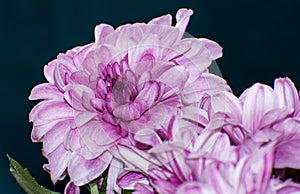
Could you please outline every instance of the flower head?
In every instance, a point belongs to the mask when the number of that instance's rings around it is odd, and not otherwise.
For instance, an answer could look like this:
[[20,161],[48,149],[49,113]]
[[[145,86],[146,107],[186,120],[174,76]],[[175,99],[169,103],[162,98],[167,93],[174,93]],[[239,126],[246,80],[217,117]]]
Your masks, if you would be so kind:
[[205,103],[209,104],[212,123],[221,120],[222,128],[230,137],[233,142],[238,145],[243,144],[250,139],[254,140],[258,146],[272,141],[276,143],[275,148],[275,168],[286,168],[286,167],[298,169],[300,168],[300,154],[299,149],[300,141],[299,98],[297,90],[292,81],[288,78],[279,78],[275,80],[274,89],[266,85],[258,83],[248,89],[237,99],[233,94],[226,92],[217,94],[210,97]]
[[182,38],[193,10],[181,9],[176,14],[177,24],[171,27],[171,16],[167,15],[156,18],[146,24],[142,23],[130,24],[121,26],[116,29],[106,24],[101,24],[95,27],[95,42],[81,47],[77,47],[64,54],[60,54],[44,68],[44,74],[49,83],[43,83],[32,89],[30,100],[43,100],[33,108],[30,114],[30,119],[33,123],[32,138],[33,142],[43,142],[43,153],[50,163],[43,166],[49,172],[54,183],[58,180],[64,178],[67,173],[70,178],[70,189],[77,189],[76,186],[81,186],[100,176],[108,167],[110,163],[116,164],[110,166],[108,189],[116,189],[114,177],[119,170],[114,167],[122,167],[121,162],[113,155],[116,143],[133,146],[138,149],[147,149],[165,138],[167,126],[172,116],[178,114],[181,108],[200,102],[200,96],[209,91],[220,90],[229,90],[225,82],[221,79],[208,73],[207,69],[211,62],[222,55],[221,48],[218,44],[207,39]]

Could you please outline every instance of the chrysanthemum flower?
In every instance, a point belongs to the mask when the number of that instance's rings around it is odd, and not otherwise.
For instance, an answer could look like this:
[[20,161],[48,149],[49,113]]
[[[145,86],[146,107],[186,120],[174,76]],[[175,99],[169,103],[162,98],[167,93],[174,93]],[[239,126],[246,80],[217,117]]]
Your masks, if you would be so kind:
[[[187,137],[180,139],[172,138],[172,140],[156,146],[150,150],[146,151],[138,150],[128,147],[119,147],[120,152],[130,164],[135,165],[136,169],[123,173],[119,176],[118,183],[120,187],[134,190],[134,194],[140,194],[144,193],[151,194],[159,193],[172,194],[177,194],[185,193],[190,194],[201,193],[205,194],[210,193],[214,194],[223,193],[237,193],[241,194],[256,193],[269,193],[300,192],[300,185],[292,182],[289,180],[284,182],[278,179],[273,178],[272,175],[274,156],[274,142],[269,143],[251,150],[251,152],[246,152],[248,146],[244,145],[232,146],[228,134],[215,131],[207,130],[204,130],[197,136],[191,134],[181,137]],[[134,162],[139,159],[139,163]]]
[[275,80],[274,89],[266,85],[257,83],[243,93],[238,100],[233,94],[224,92],[214,95],[204,103],[209,104],[210,116],[211,122],[222,121],[221,127],[230,137],[233,142],[238,145],[244,143],[248,140],[251,139],[258,143],[258,145],[272,141],[276,142],[275,149],[275,168],[287,168],[285,167],[300,169],[300,117],[299,98],[297,90],[292,81],[287,78],[280,78]]
[[43,142],[43,154],[50,162],[43,167],[49,172],[54,183],[68,175],[71,179],[65,192],[78,191],[78,187],[86,184],[100,176],[111,163],[108,180],[108,192],[119,189],[115,184],[116,175],[122,166],[122,162],[112,155],[117,142],[140,149],[148,149],[152,147],[145,141],[151,139],[154,133],[161,141],[165,138],[164,134],[170,119],[174,115],[183,107],[189,106],[197,102],[206,90],[228,89],[225,82],[216,76],[207,73],[207,69],[211,62],[222,55],[221,48],[218,44],[207,39],[187,38],[182,38],[193,11],[181,8],[177,13],[176,18],[177,22],[175,26],[171,26],[171,16],[167,15],[151,20],[148,24],[140,23],[124,25],[116,29],[106,24],[101,24],[95,27],[95,42],[81,47],[77,47],[61,55],[44,67],[44,73],[48,83],[40,84],[33,89],[30,96],[31,100],[43,100],[30,112],[30,119],[33,123],[32,138],[33,142]]

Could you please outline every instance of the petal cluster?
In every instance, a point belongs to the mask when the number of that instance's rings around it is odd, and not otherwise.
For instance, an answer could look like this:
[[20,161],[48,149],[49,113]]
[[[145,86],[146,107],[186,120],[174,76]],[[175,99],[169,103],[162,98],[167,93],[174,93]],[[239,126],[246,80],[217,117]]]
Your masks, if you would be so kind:
[[[123,172],[122,168],[129,168],[133,166],[123,160],[123,155],[119,153],[123,146],[146,151],[171,139],[174,134],[169,133],[172,127],[170,123],[179,115],[185,122],[186,127],[190,127],[190,132],[197,134],[210,123],[207,112],[200,107],[201,99],[206,95],[210,95],[231,90],[223,79],[208,72],[208,68],[212,61],[222,56],[222,49],[216,42],[203,38],[183,38],[184,34],[193,11],[186,9],[180,9],[176,15],[176,25],[172,26],[171,16],[167,15],[156,18],[147,23],[139,23],[123,25],[115,29],[111,26],[106,24],[101,24],[95,27],[95,42],[68,51],[64,54],[60,54],[43,69],[47,82],[38,85],[32,89],[29,100],[41,100],[32,110],[30,114],[30,119],[33,123],[31,137],[33,142],[43,142],[43,154],[48,160],[48,164],[44,164],[44,169],[50,173],[53,183],[68,176],[70,181],[66,188],[65,193],[78,193],[79,187],[101,177],[108,170],[107,193],[120,192],[121,188],[117,184],[117,177]],[[202,126],[198,130],[190,124],[195,122]],[[176,133],[179,140],[181,133]],[[128,155],[135,153],[130,151]]]
[[126,24],[115,29],[108,24],[101,24],[95,27],[95,41],[87,45],[76,47],[62,54],[45,66],[44,72],[47,82],[36,86],[31,90],[30,100],[41,100],[30,112],[30,119],[33,123],[31,137],[33,142],[43,142],[42,154],[48,159],[48,163],[44,165],[44,169],[49,172],[53,183],[68,176],[70,180],[65,189],[65,194],[80,193],[80,187],[96,180],[100,188],[106,179],[106,193],[121,193],[125,190],[131,190],[135,193],[152,194],[160,193],[167,194],[204,194],[235,193],[241,194],[260,193],[300,193],[300,184],[277,173],[286,169],[300,170],[300,108],[299,95],[293,82],[288,78],[277,78],[274,83],[274,88],[258,83],[249,88],[238,98],[234,95],[224,79],[218,76],[210,73],[208,69],[212,62],[222,56],[222,49],[216,42],[203,38],[185,38],[184,34],[193,11],[186,9],[179,9],[176,15],[176,24],[172,27],[172,16],[166,15],[156,18],[147,23]]

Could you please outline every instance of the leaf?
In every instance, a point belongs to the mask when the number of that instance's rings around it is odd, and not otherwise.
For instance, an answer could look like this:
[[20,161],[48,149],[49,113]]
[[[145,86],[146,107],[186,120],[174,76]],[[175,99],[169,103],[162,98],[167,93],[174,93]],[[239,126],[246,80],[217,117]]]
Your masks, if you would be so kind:
[[92,194],[99,194],[98,185],[97,184],[99,180],[97,179],[88,184],[86,186],[90,192]]
[[107,179],[108,174],[107,170],[106,170],[103,175],[104,176],[103,179],[102,185],[100,190],[100,194],[106,194]]
[[21,165],[7,154],[8,159],[10,163],[10,172],[14,177],[18,183],[23,189],[26,193],[31,194],[58,194],[60,193],[56,192],[49,190],[42,186],[38,184],[38,182],[33,178],[28,170],[23,168]]

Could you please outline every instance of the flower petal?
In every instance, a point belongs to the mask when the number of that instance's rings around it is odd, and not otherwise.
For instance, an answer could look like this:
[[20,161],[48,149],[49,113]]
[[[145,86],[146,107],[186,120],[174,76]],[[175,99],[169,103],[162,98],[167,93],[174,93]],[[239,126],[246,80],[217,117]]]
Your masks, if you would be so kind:
[[277,168],[289,168],[300,169],[300,136],[296,139],[292,139],[288,141],[285,143],[279,144],[276,148],[275,152],[275,156],[274,167]]
[[259,125],[265,113],[269,111],[274,108],[273,101],[274,98],[273,91],[270,87],[265,85],[260,84],[256,84],[251,87],[251,88],[247,90],[247,95],[245,98],[243,109],[243,114],[242,121],[244,125],[245,130],[249,132],[248,133],[252,134],[256,132],[256,131],[260,129]]
[[69,184],[68,182],[65,188],[64,193],[65,194],[80,194],[80,187],[79,187],[75,185],[74,184],[73,182],[69,182]]
[[74,116],[74,110],[67,104],[63,102],[49,101],[43,101],[36,105],[31,111],[29,116],[30,120],[30,121],[34,122],[35,127],[36,126],[46,124],[52,121],[58,120],[61,119],[72,119]]
[[279,78],[275,80],[274,89],[274,97],[275,95],[274,102],[275,106],[279,108],[287,108],[291,109],[298,110],[299,106],[299,99],[297,90],[293,82],[288,78]]
[[82,157],[78,155],[73,155],[68,165],[68,171],[70,178],[71,181],[76,185],[81,186],[86,184],[93,180],[102,174],[106,169],[111,161],[112,157],[112,155],[108,152],[104,152],[102,155],[97,158],[90,160],[86,160]]
[[107,36],[113,32],[114,32],[114,28],[112,26],[105,24],[100,24],[101,25],[97,25],[95,28],[95,43],[100,43],[100,42],[103,38]]
[[63,93],[57,89],[57,87],[51,84],[47,83],[43,83],[38,85],[33,88],[29,97],[29,100],[34,100],[43,99],[50,100],[63,101]]
[[190,16],[193,15],[193,11],[189,9],[190,10],[186,9],[179,9],[176,14],[176,20],[177,22],[175,27],[180,29],[181,32],[179,33],[181,34],[180,37],[182,37],[186,29],[190,19]]
[[168,14],[157,18],[155,18],[148,22],[148,24],[161,25],[171,26],[172,20],[172,16]]

